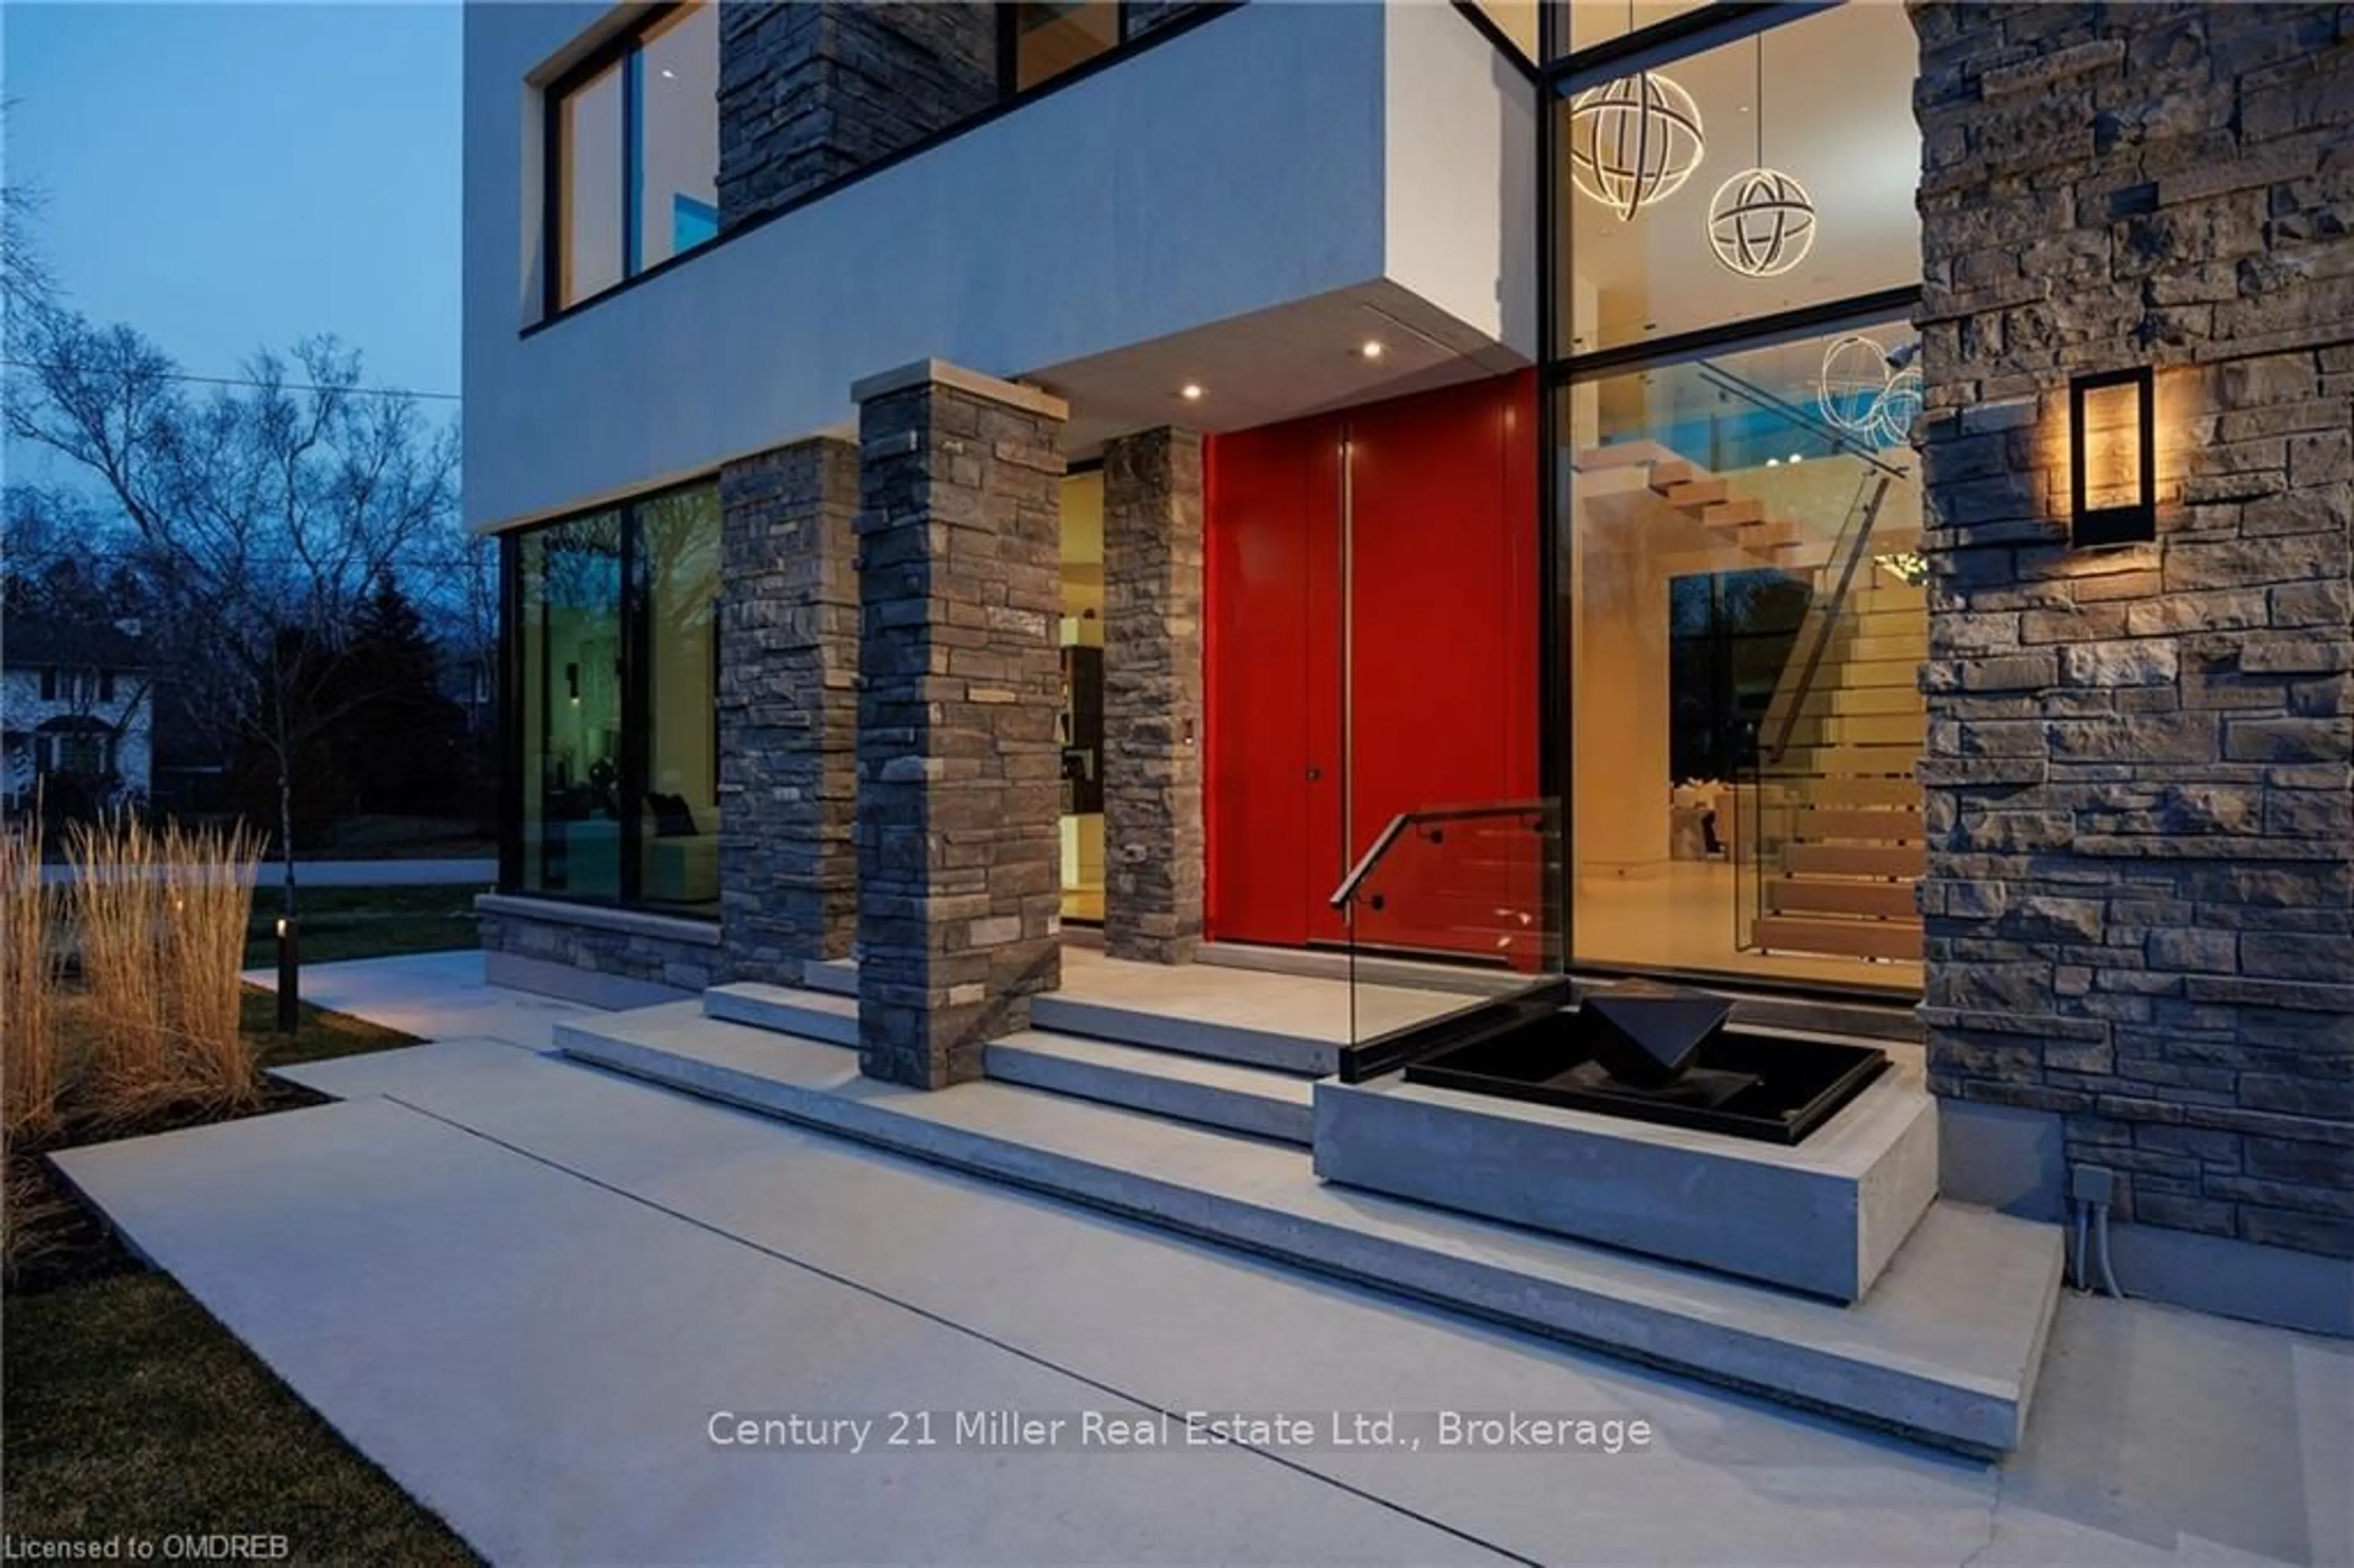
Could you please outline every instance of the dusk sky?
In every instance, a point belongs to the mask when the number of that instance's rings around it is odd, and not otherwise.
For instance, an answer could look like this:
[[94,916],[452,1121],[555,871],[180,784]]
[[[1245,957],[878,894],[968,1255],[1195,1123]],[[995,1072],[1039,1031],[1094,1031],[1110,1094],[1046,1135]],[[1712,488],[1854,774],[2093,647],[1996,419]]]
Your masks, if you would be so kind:
[[98,320],[131,323],[196,375],[234,375],[255,348],[328,331],[365,352],[367,382],[454,394],[460,377],[461,14],[456,4],[8,4],[0,6],[0,73],[7,101],[5,177],[44,192],[37,240],[69,302]]

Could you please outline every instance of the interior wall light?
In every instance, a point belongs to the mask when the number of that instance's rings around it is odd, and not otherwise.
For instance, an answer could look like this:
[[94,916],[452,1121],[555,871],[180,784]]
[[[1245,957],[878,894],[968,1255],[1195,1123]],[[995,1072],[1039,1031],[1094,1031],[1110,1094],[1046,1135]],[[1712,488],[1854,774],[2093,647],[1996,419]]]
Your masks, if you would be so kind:
[[2155,538],[2154,374],[2148,366],[2079,376],[2070,381],[2071,542],[2076,547],[2095,547],[2147,542]]
[[1804,185],[1792,175],[1766,165],[1763,153],[1763,35],[1757,39],[1755,59],[1755,165],[1733,175],[1719,186],[1710,203],[1707,231],[1712,252],[1722,265],[1740,276],[1761,279],[1779,275],[1797,266],[1810,251],[1817,226],[1816,209]]
[[1696,102],[1676,81],[1658,72],[1641,72],[1585,90],[1572,100],[1569,112],[1571,174],[1575,188],[1629,222],[1640,208],[1668,197],[1682,186],[1705,156],[1704,130]]

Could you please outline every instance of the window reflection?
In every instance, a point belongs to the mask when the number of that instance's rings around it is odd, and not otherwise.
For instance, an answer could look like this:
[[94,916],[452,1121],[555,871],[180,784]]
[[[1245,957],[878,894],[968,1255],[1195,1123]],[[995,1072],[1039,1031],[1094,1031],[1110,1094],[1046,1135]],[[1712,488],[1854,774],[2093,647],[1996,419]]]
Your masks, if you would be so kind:
[[705,482],[528,531],[516,539],[515,667],[521,681],[514,734],[521,786],[517,885],[523,891],[582,900],[649,904],[695,914],[716,914],[718,898],[716,695],[720,509],[716,487]]
[[641,835],[642,898],[651,903],[716,907],[718,897],[718,830],[716,600],[718,584],[720,522],[716,491],[698,486],[637,507],[640,538],[637,558],[644,584],[645,646],[647,667],[645,796]]
[[523,885],[529,890],[610,902],[620,896],[621,584],[621,514],[609,511],[537,530],[520,540],[523,741]]

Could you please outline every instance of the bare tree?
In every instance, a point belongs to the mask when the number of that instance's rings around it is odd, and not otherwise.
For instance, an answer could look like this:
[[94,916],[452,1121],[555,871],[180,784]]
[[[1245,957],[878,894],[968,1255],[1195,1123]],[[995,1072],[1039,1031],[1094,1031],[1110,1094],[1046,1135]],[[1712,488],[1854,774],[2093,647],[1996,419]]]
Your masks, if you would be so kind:
[[[31,223],[43,200],[41,190],[18,179],[0,184],[0,313],[13,323],[21,310],[48,301],[53,283],[45,260],[31,233]],[[0,136],[5,136],[5,122],[12,102],[0,102]]]
[[151,635],[165,648],[188,710],[224,744],[239,737],[258,747],[274,768],[287,913],[294,910],[294,775],[307,750],[368,695],[335,679],[356,606],[380,578],[446,548],[456,517],[456,432],[429,425],[414,397],[363,388],[360,356],[326,337],[303,340],[287,359],[265,351],[248,364],[245,383],[189,397],[171,360],[135,331],[42,303],[12,324],[12,356],[23,366],[6,399],[9,434],[51,450],[97,480],[125,516],[157,607]]

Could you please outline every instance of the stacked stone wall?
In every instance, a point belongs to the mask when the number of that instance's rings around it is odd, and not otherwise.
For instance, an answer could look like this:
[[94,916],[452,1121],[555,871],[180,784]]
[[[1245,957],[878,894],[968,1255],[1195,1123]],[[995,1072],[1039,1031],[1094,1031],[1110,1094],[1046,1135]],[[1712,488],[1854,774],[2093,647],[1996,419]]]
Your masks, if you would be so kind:
[[1204,547],[1203,442],[1197,432],[1163,427],[1113,440],[1105,451],[1105,573],[1104,830],[1108,858],[1104,927],[1106,951],[1112,957],[1172,963],[1191,961],[1202,940],[1204,848],[1202,785]]
[[852,522],[858,505],[857,448],[846,440],[819,438],[728,464],[721,474],[722,534],[717,712],[721,803],[719,859],[725,964],[728,979],[799,985],[805,963],[849,956],[856,925],[856,859],[854,841],[858,596]]
[[[1927,1032],[1932,1087],[1953,1099],[2048,1111],[2062,1118],[2067,1159],[2119,1171],[2121,1211],[2138,1222],[2346,1257],[2354,1254],[2354,591],[2349,583],[2349,498],[2354,474],[2354,11],[2330,5],[1917,5],[1925,299],[1920,316],[1931,618],[1925,760]],[[2097,552],[2070,548],[2067,382],[2073,374],[2156,366],[2158,530],[2155,543]]]
[[860,385],[861,509],[856,519],[862,619],[857,729],[856,846],[862,1070],[871,1075],[932,1088],[980,1076],[985,1041],[1027,1027],[1030,995],[1059,985],[1061,678],[1056,632],[1060,612],[1060,402],[1035,391],[928,362]]
[[750,221],[987,109],[999,97],[997,8],[982,0],[797,0],[790,4],[726,4],[721,11],[718,193],[723,229]]

